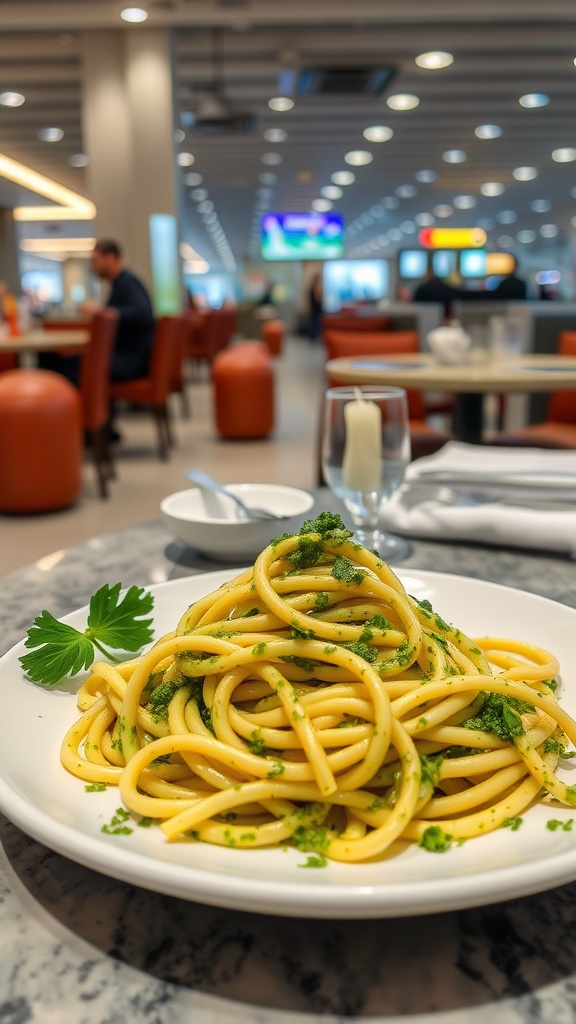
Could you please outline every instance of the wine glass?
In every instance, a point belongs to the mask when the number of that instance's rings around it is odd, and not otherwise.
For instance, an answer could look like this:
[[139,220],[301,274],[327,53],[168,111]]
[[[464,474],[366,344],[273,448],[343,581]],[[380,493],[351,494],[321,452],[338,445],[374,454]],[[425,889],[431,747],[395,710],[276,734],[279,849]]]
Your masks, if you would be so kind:
[[327,389],[325,396],[322,435],[322,466],[324,478],[330,488],[343,502],[351,514],[355,528],[355,538],[366,547],[376,550],[382,559],[388,562],[400,561],[411,553],[411,545],[402,538],[383,532],[379,529],[379,513],[382,506],[402,483],[406,467],[410,460],[410,439],[406,391],[402,388],[379,386],[346,386]]

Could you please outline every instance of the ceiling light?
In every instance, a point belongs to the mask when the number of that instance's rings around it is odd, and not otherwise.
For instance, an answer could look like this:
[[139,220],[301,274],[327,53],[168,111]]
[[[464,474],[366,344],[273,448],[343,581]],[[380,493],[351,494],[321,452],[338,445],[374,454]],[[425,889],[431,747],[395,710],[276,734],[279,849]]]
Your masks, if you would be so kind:
[[475,128],[475,135],[480,139],[491,139],[499,137],[502,135],[502,129],[500,126],[493,124],[484,124]]
[[[273,193],[273,189],[270,187],[261,187],[257,189],[257,196],[261,198],[269,198]],[[331,197],[326,197],[329,198]]]
[[386,101],[387,105],[394,110],[403,111],[416,108],[420,104],[420,99],[416,95],[405,93],[397,93],[389,96]]
[[382,198],[381,202],[385,209],[390,210],[399,208],[399,202],[397,198],[390,196]]
[[505,190],[504,184],[497,182],[485,182],[480,187],[480,192],[487,197],[495,197],[501,195]]
[[288,111],[294,107],[294,102],[291,98],[283,96],[272,97],[268,102],[269,108],[275,111],[280,112]]
[[393,137],[394,133],[390,127],[382,125],[373,125],[363,130],[363,135],[368,141],[376,143],[381,143],[389,140]]
[[134,24],[137,23],[141,23],[147,20],[149,16],[148,12],[142,8],[136,7],[130,7],[123,9],[120,13],[120,17],[126,22]]
[[373,204],[370,208],[370,212],[373,217],[378,219],[384,216],[385,211],[381,204]]
[[311,205],[311,209],[317,212],[326,212],[333,208],[333,204],[330,200],[326,199],[319,198],[312,201]]
[[203,188],[197,188],[192,191],[191,195],[194,200],[198,202],[202,202],[202,201],[207,199],[209,194],[207,189]]
[[452,215],[453,211],[453,207],[447,204],[440,204],[433,208],[433,212],[436,217],[446,218]]
[[444,152],[442,159],[446,162],[450,164],[458,164],[467,161],[467,154],[463,150],[457,149],[453,149]]
[[274,184],[277,180],[277,175],[273,172],[263,172],[259,174],[258,179],[260,183],[266,185],[270,185]]
[[519,101],[520,105],[526,108],[535,108],[544,106],[549,103],[549,98],[546,94],[540,93],[530,93],[520,97]]
[[546,199],[538,199],[533,201],[530,205],[532,210],[537,213],[544,213],[548,212],[551,208],[551,202]]
[[454,59],[452,53],[441,51],[429,51],[418,55],[415,59],[415,63],[423,69],[434,70],[442,69],[449,66],[453,63]]
[[302,182],[309,182],[313,180],[314,176],[313,172],[307,169],[303,169],[296,172],[295,177],[297,181]]
[[542,237],[547,238],[553,238],[557,236],[559,232],[558,227],[554,224],[543,224],[540,228],[540,233]]
[[404,221],[399,226],[401,231],[406,234],[413,234],[416,230],[416,226],[414,222],[410,221]]
[[496,218],[500,223],[505,224],[510,224],[514,223],[517,219],[517,214],[513,211],[508,210],[504,210],[499,212],[496,216]]
[[409,184],[402,184],[395,189],[395,194],[400,198],[410,198],[414,197],[417,193],[417,189],[413,185]]
[[14,219],[20,221],[66,220],[92,220],[96,215],[96,208],[93,202],[26,166],[0,153],[0,177],[4,177],[46,198],[59,205],[55,206],[28,206],[16,207],[13,211]]
[[514,178],[519,181],[527,181],[535,179],[538,176],[538,172],[537,168],[528,166],[521,166],[513,169],[512,173]]
[[20,107],[25,101],[25,97],[21,93],[9,91],[0,92],[0,105],[7,107]]
[[572,162],[572,161],[576,160],[576,149],[569,147],[562,147],[552,151],[551,155],[553,160],[560,163]]
[[278,153],[272,152],[266,152],[261,155],[261,161],[268,165],[277,165],[281,163],[283,159],[282,155]]
[[417,225],[423,227],[430,226],[434,224],[435,219],[433,215],[427,212],[423,212],[416,215],[414,219]]
[[527,244],[534,241],[536,238],[536,232],[531,230],[523,230],[518,232],[516,237],[518,241],[523,244]]
[[183,176],[184,184],[190,187],[194,187],[202,184],[203,178],[201,174],[195,172],[191,172]]
[[68,164],[73,167],[80,168],[86,167],[89,163],[89,159],[87,155],[82,153],[72,154],[68,159]]
[[174,141],[178,144],[184,141],[186,136],[185,132],[181,129],[175,129],[174,134]]
[[423,169],[416,172],[415,175],[416,180],[423,183],[429,183],[433,182],[437,179],[438,175],[434,170],[428,169]]
[[321,188],[321,195],[325,198],[331,200],[336,200],[342,197],[343,193],[343,189],[335,185],[331,185]]
[[514,239],[509,235],[500,235],[496,241],[498,246],[502,248],[510,248],[514,246]]
[[401,241],[403,237],[402,232],[397,228],[389,228],[388,234],[388,238],[392,241]]
[[38,238],[22,239],[19,244],[20,249],[25,252],[38,253],[44,252],[51,253],[63,253],[70,252],[91,254],[96,242],[96,238],[86,237],[63,238]]
[[38,134],[38,138],[45,142],[52,143],[60,141],[64,136],[64,132],[62,129],[55,127],[50,127],[39,130]]
[[210,213],[214,209],[214,205],[212,201],[206,199],[199,202],[197,208],[200,213]]
[[373,156],[369,151],[363,150],[352,150],[345,154],[344,161],[352,166],[363,166],[372,162]]
[[490,218],[481,218],[477,220],[477,226],[482,228],[486,232],[493,230],[495,225],[494,221]]
[[366,227],[370,227],[373,223],[374,219],[369,212],[365,212],[361,217],[361,223]]
[[453,198],[453,205],[458,209],[467,209],[471,208],[475,206],[477,201],[475,197],[471,195],[458,195]]
[[287,131],[281,128],[272,128],[265,131],[263,134],[264,139],[271,143],[280,143],[286,140],[288,135]]
[[338,186],[346,186],[352,184],[355,180],[355,175],[352,171],[345,170],[334,172],[331,176],[331,181]]
[[193,165],[195,161],[195,158],[193,154],[188,152],[180,152],[177,156],[177,162],[179,166],[183,167],[187,167]]

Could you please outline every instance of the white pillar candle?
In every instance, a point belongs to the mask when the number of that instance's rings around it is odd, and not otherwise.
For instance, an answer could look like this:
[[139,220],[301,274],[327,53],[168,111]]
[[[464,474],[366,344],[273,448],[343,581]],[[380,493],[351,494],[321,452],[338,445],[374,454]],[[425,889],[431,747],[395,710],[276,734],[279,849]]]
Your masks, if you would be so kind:
[[358,397],[344,406],[344,415],[346,430],[346,436],[343,460],[343,477],[344,485],[351,490],[364,493],[380,491],[381,485],[381,419],[380,410],[375,403]]

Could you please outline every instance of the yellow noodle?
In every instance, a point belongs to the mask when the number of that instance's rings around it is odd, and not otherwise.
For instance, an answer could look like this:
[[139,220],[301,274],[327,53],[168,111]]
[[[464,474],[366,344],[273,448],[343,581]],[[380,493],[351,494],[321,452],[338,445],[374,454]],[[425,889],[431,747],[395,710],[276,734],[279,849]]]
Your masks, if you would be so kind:
[[[354,862],[381,856],[398,838],[427,845],[430,832],[459,840],[488,833],[524,811],[537,797],[552,797],[570,807],[576,806],[576,790],[556,774],[564,745],[576,742],[576,724],[559,705],[549,683],[560,671],[556,657],[534,644],[492,636],[473,640],[442,619],[428,604],[409,597],[393,571],[371,552],[353,543],[345,530],[285,537],[267,547],[249,570],[187,608],[175,631],[162,637],[147,654],[117,667],[98,662],[78,693],[81,716],[63,739],[61,758],[65,768],[86,781],[118,785],[122,801],[131,812],[158,820],[168,840],[196,840],[238,848],[259,848],[285,842],[337,861]],[[495,701],[505,704],[508,732],[501,733],[483,713]]]

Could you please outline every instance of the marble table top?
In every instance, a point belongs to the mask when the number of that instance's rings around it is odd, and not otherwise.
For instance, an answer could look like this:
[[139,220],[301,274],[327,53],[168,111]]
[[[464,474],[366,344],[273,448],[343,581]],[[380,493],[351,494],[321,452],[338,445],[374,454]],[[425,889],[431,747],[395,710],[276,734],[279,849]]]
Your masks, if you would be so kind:
[[[576,1019],[576,883],[531,897],[465,911],[395,920],[351,921],[307,921],[224,910],[167,897],[105,877],[45,848],[0,815],[0,1023],[5,1024],[121,1024],[132,1019],[150,1024],[334,1024],[345,1019],[396,1024],[479,1024],[489,1017],[493,1024],[566,1024]],[[20,639],[42,606],[59,616],[84,604],[99,585],[121,579],[125,585],[155,583],[221,567],[175,542],[159,520],[89,540],[1,579],[3,628],[0,643],[2,652]],[[470,545],[415,541],[406,567],[437,570],[506,583],[576,607],[576,572],[573,562],[543,554]],[[331,497],[318,494],[316,511],[335,503]]]

